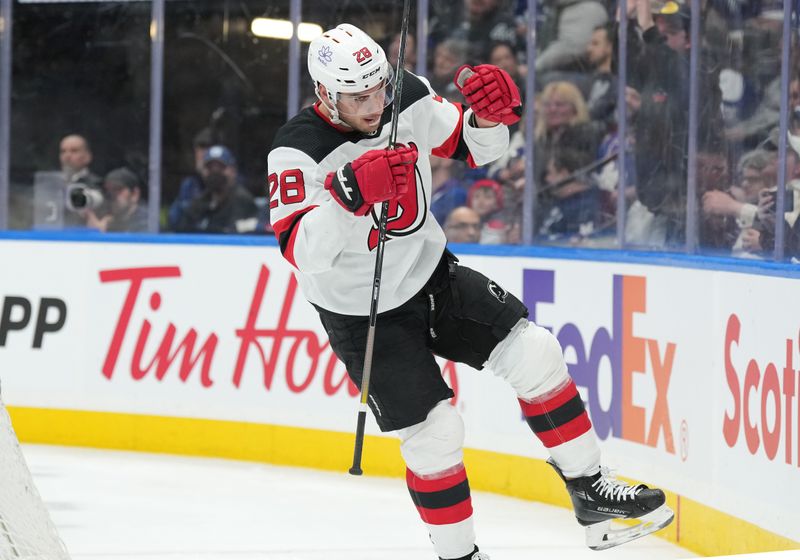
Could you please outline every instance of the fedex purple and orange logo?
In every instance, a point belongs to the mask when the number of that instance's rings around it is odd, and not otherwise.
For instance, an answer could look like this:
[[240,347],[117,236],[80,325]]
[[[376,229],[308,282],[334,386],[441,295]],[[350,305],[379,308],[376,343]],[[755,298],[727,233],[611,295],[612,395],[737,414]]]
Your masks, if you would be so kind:
[[[612,301],[612,330],[601,327],[589,337],[575,323],[567,322],[556,331],[552,326],[540,325],[553,331],[565,351],[570,348],[575,356],[575,363],[568,363],[569,370],[576,384],[587,389],[588,397],[587,407],[596,432],[601,439],[607,439],[609,435],[655,448],[660,447],[675,455],[675,446],[670,415],[668,392],[677,347],[676,343],[637,336],[633,329],[634,315],[646,312],[646,278],[638,276],[614,275]],[[537,305],[545,303],[555,304],[555,270],[525,269],[523,273],[523,300],[530,312],[530,319],[537,323]],[[634,386],[638,376],[647,375],[649,371],[652,376],[656,391],[654,403],[647,407],[634,405]],[[605,408],[601,405],[598,384],[600,362],[605,357],[611,365],[612,377],[612,392],[609,406]]]

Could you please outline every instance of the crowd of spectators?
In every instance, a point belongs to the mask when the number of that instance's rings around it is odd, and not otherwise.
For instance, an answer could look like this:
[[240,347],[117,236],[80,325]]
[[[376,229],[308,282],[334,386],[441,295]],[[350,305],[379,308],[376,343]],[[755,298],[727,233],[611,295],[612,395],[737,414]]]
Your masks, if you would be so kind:
[[[24,197],[15,196],[12,200],[12,213],[24,222],[19,226],[40,229],[60,229],[108,232],[145,232],[149,230],[146,181],[133,168],[124,166],[112,169],[103,176],[96,174],[92,168],[93,156],[89,140],[80,134],[69,134],[59,141],[59,171],[36,172],[33,186]],[[210,129],[202,129],[192,141],[194,171],[181,180],[176,197],[169,203],[164,216],[166,225],[162,230],[184,233],[267,233],[268,218],[262,201],[260,209],[255,197],[241,184],[235,156],[227,146],[214,143]]]
[[[779,2],[752,3],[705,0],[699,14],[692,14],[688,2],[675,0],[628,0],[624,96],[627,135],[619,137],[619,12],[615,0],[540,0],[535,60],[526,60],[527,2],[520,0],[463,0],[453,3],[431,3],[426,77],[438,94],[457,104],[464,101],[452,80],[460,65],[490,63],[505,69],[525,96],[526,75],[535,70],[535,99],[524,99],[526,110],[535,114],[534,138],[526,138],[525,121],[511,127],[509,149],[497,162],[475,170],[464,162],[431,157],[433,195],[429,207],[451,241],[489,244],[520,243],[523,220],[533,219],[535,243],[616,247],[621,153],[625,153],[625,244],[634,248],[681,249],[690,240],[703,251],[759,258],[774,251],[776,223],[785,227],[786,255],[800,257],[800,56],[794,55],[790,64],[788,152],[785,163],[786,188],[778,189],[779,157],[781,11]],[[243,186],[234,152],[205,128],[193,137],[190,173],[167,190],[173,194],[160,214],[160,230],[199,233],[267,233],[268,227],[267,192],[254,193]],[[72,133],[60,141],[60,180],[67,191],[79,184],[83,190],[68,199],[58,226],[134,232],[147,230],[147,187],[140,168],[119,165],[102,176],[93,169],[89,139]],[[689,155],[691,21],[700,18],[697,82],[696,152]],[[527,167],[533,166],[534,213],[523,217]],[[414,68],[418,45],[412,33],[406,43],[406,68]],[[399,34],[386,37],[385,45],[390,62],[397,63]],[[696,239],[687,240],[687,207],[696,207]],[[34,195],[32,224],[45,214]],[[694,176],[696,201],[689,201],[689,178]],[[783,223],[777,217],[776,204],[783,199]],[[525,159],[526,146],[532,145],[533,159]]]
[[[535,112],[534,139],[524,138],[524,127],[514,127],[508,154],[483,170],[470,170],[460,163],[434,161],[434,212],[452,242],[463,237],[464,208],[473,207],[480,219],[479,243],[519,243],[526,165],[533,165],[535,195],[534,234],[536,243],[613,247],[616,243],[620,150],[625,151],[625,241],[628,246],[679,250],[692,240],[701,251],[745,257],[766,257],[774,250],[777,193],[780,95],[781,2],[744,3],[709,0],[701,3],[701,14],[692,14],[689,3],[673,0],[627,0],[626,139],[618,136],[618,42],[620,17],[614,0],[541,0],[537,27],[536,98],[526,102],[526,110]],[[435,11],[431,23],[431,82],[450,101],[461,102],[445,78],[457,65],[491,63],[506,69],[522,90],[529,65],[526,59],[525,3],[500,0],[463,0],[463,5]],[[790,64],[790,135],[788,141],[784,219],[787,256],[799,256],[800,172],[800,66],[795,53]],[[693,17],[701,18],[697,79],[698,92],[695,165],[696,239],[686,240],[689,170],[690,25]],[[491,217],[486,219],[483,198],[469,193],[494,192]],[[524,147],[532,140],[534,161],[524,161]]]

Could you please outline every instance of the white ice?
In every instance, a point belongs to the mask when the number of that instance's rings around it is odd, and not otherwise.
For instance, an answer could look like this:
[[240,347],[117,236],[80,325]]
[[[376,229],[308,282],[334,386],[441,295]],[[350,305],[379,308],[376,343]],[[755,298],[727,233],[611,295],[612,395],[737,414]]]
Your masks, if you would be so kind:
[[[24,452],[41,494],[74,560],[435,560],[431,545],[408,495],[404,480],[381,478],[224,460],[47,446],[24,445]],[[576,559],[609,560],[660,560],[695,557],[690,552],[652,536],[603,552],[594,552],[583,546],[584,532],[567,509],[480,492],[472,492],[479,546],[495,560]]]

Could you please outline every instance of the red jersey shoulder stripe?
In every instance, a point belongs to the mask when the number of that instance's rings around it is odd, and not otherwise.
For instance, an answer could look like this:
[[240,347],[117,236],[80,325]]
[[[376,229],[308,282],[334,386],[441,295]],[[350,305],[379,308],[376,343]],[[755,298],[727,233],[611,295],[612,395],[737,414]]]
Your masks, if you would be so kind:
[[318,207],[318,205],[313,205],[294,212],[288,216],[276,222],[273,226],[274,232],[284,258],[296,268],[297,267],[293,253],[297,230],[297,227],[302,217],[309,212]]

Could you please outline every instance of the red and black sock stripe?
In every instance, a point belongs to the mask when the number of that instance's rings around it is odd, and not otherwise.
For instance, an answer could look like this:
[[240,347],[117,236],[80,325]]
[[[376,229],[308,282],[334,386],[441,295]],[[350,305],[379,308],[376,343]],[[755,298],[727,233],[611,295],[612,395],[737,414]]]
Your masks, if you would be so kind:
[[422,479],[407,468],[407,482],[410,495],[423,521],[432,525],[443,525],[461,522],[471,517],[473,511],[471,501],[470,490],[465,470],[463,465],[459,470],[442,478],[430,479]]
[[592,425],[582,400],[573,381],[571,379],[566,386],[543,400],[538,400],[531,402],[520,399],[520,404],[527,423],[547,448],[551,448],[577,438],[591,429]]

